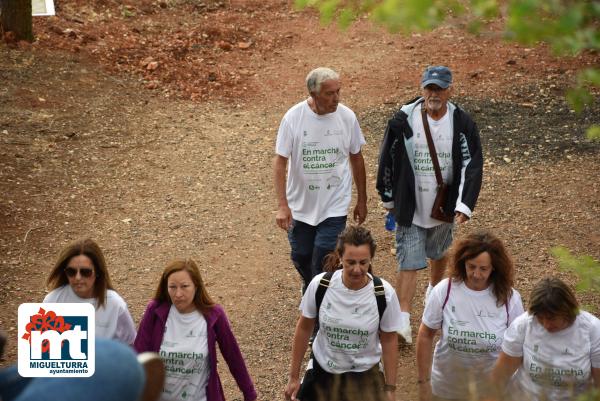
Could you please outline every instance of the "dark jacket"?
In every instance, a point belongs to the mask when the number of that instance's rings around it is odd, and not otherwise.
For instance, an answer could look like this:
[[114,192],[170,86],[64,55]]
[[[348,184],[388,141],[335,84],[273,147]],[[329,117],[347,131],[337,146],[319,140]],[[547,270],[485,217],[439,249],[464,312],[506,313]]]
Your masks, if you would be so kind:
[[[244,396],[244,401],[252,401],[256,399],[257,395],[236,340],[232,332],[224,310],[220,305],[214,305],[208,314],[204,315],[207,325],[207,336],[210,366],[210,371],[206,391],[207,401],[224,401],[225,399],[217,368],[217,359],[215,342],[219,343],[219,348],[232,374]],[[167,302],[160,303],[153,299],[148,305],[140,324],[134,344],[134,348],[138,353],[146,351],[159,352],[171,304]]]
[[[395,219],[398,224],[404,226],[411,226],[416,207],[415,190],[415,177],[413,167],[414,152],[413,147],[413,131],[411,125],[411,116],[413,112],[420,112],[420,106],[424,99],[418,98],[405,105],[389,120],[380,150],[379,163],[376,186],[382,200],[390,206],[392,201],[395,211]],[[454,181],[450,184],[449,193],[444,209],[447,214],[453,214],[456,210],[470,216],[478,198],[482,182],[483,159],[478,129],[476,125],[467,113],[452,103],[448,103],[448,109],[452,116],[453,135],[452,150],[453,172]]]

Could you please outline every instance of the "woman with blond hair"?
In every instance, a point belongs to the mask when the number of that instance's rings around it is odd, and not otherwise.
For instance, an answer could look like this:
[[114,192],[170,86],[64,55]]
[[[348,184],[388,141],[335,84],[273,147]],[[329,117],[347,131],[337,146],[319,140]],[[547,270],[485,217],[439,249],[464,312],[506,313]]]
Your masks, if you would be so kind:
[[[479,232],[468,236],[454,245],[448,278],[443,280],[434,287],[427,301],[418,335],[416,350],[420,401],[439,400],[459,400],[476,399],[482,392],[484,383],[501,349],[503,334],[513,320],[523,313],[523,308],[520,294],[513,288],[514,276],[513,264],[501,240],[489,232]],[[439,330],[441,334],[432,356],[433,337]]]
[[212,300],[207,292],[197,265],[192,259],[171,261],[163,271],[154,298],[148,305],[140,324],[134,346],[138,352],[151,351],[159,353],[165,364],[166,376],[161,401],[188,399],[196,401],[224,401],[224,395],[217,369],[216,343],[246,401],[256,400],[257,395],[237,342],[234,336],[223,308]]
[[120,295],[114,290],[102,251],[96,242],[89,238],[74,242],[63,249],[48,278],[47,283],[50,291],[43,300],[44,303],[91,303],[95,308],[95,335],[100,338],[116,339],[129,345],[133,343],[136,333],[135,326],[126,303]]

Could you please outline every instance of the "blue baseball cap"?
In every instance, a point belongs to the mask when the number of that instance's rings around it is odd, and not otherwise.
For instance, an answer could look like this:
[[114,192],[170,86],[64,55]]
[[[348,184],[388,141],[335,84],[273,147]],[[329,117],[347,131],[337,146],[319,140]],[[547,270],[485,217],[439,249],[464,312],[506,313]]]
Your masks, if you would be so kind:
[[425,88],[428,84],[434,84],[442,88],[446,89],[451,85],[452,81],[452,73],[448,67],[442,66],[431,66],[426,69],[423,74],[421,82],[421,88]]

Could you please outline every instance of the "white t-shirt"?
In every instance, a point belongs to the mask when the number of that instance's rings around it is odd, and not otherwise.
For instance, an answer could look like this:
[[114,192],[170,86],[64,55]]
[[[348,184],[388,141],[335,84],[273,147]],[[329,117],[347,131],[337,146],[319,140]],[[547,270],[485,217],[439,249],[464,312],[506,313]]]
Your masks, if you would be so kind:
[[433,359],[431,377],[432,393],[439,397],[450,398],[465,398],[468,393],[468,384],[474,382],[479,386],[492,368],[500,352],[504,333],[510,323],[524,312],[520,294],[514,289],[508,304],[508,313],[505,305],[498,307],[491,286],[481,291],[470,290],[463,282],[453,281],[447,303],[442,311],[443,302],[446,298],[449,279],[444,279],[432,289],[423,314],[422,322],[431,329],[442,329],[440,340],[436,343]]
[[[382,352],[378,329],[387,332],[393,332],[398,330],[402,327],[400,315],[400,306],[394,289],[387,281],[382,280],[385,292],[385,296],[387,304],[380,323],[372,278],[367,285],[359,290],[348,289],[342,282],[342,270],[336,270],[333,275],[329,287],[326,291],[319,310],[319,330],[312,347],[313,353],[319,364],[326,371],[337,374],[351,371],[362,372],[372,367],[380,361]],[[315,318],[317,313],[315,296],[321,277],[326,273],[322,273],[312,279],[301,301],[300,308],[302,315],[308,318]]]
[[284,115],[279,128],[276,144],[276,153],[289,159],[286,192],[288,203],[294,219],[314,226],[330,217],[346,216],[351,201],[352,177],[349,162],[349,154],[359,154],[362,145],[366,143],[354,112],[340,103],[335,112],[323,115],[319,115],[312,111],[306,100],[295,105]]
[[113,290],[107,290],[105,304],[99,309],[97,303],[97,298],[80,298],[68,284],[53,290],[47,294],[43,301],[45,303],[88,303],[93,305],[95,309],[95,335],[100,338],[115,339],[120,341],[129,345],[133,344],[136,334],[136,328],[126,303],[120,295]]
[[207,331],[206,321],[202,314],[198,311],[182,314],[172,304],[168,316],[163,339],[159,353],[165,364],[166,378],[160,401],[177,401],[189,399],[196,401],[206,401],[206,390],[210,369],[208,350]]
[[[431,212],[437,191],[437,183],[424,129],[421,112],[417,109],[412,114],[412,126],[414,138],[414,164],[416,207],[412,224],[428,229],[443,223],[430,217]],[[437,121],[427,116],[431,134],[437,154],[443,181],[448,184],[452,183],[453,179],[452,145],[453,141],[452,117],[448,111],[443,117]]]
[[566,401],[575,399],[577,395],[583,393],[591,384],[591,368],[600,368],[600,320],[586,311],[581,311],[572,325],[566,329],[553,333],[547,332],[534,316],[525,313],[518,317],[506,332],[502,348],[503,352],[510,356],[523,358],[523,363],[514,376],[511,385],[511,394],[519,394],[517,399],[534,401],[545,399],[556,401]]

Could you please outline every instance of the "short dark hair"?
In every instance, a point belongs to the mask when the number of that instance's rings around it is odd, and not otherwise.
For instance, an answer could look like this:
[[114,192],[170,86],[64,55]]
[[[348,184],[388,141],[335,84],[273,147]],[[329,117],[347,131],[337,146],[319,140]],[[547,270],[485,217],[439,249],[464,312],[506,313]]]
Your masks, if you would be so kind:
[[[341,259],[345,251],[345,245],[361,246],[365,244],[369,246],[370,254],[371,258],[375,257],[376,243],[369,230],[362,226],[347,226],[338,236],[335,250],[326,256],[323,271],[331,271],[339,269],[341,264]],[[371,268],[369,266],[369,272],[371,272]]]
[[449,272],[449,278],[464,282],[467,278],[465,262],[474,258],[486,251],[490,256],[493,270],[488,278],[493,285],[492,292],[496,298],[498,307],[507,303],[512,293],[512,289],[514,281],[514,268],[512,260],[507,251],[502,241],[489,231],[481,231],[468,235],[453,246],[452,255]]
[[198,267],[196,263],[191,259],[177,259],[170,262],[165,268],[162,274],[159,284],[155,293],[154,299],[160,302],[165,302],[172,303],[168,291],[168,279],[171,274],[181,271],[185,271],[189,273],[192,281],[196,288],[196,291],[193,302],[196,307],[196,309],[204,315],[208,313],[215,303],[208,294]]
[[81,255],[87,256],[93,263],[96,276],[95,278],[93,294],[97,301],[98,308],[102,307],[105,303],[106,299],[107,290],[113,288],[102,251],[97,243],[88,237],[87,239],[79,240],[70,244],[62,250],[47,280],[47,284],[50,290],[52,290],[69,284],[65,269],[71,258]]
[[536,283],[530,294],[530,298],[528,307],[528,311],[531,315],[538,316],[538,315],[551,317],[556,316],[564,317],[572,324],[575,320],[579,312],[579,304],[572,289],[560,279],[552,277],[545,277]]

